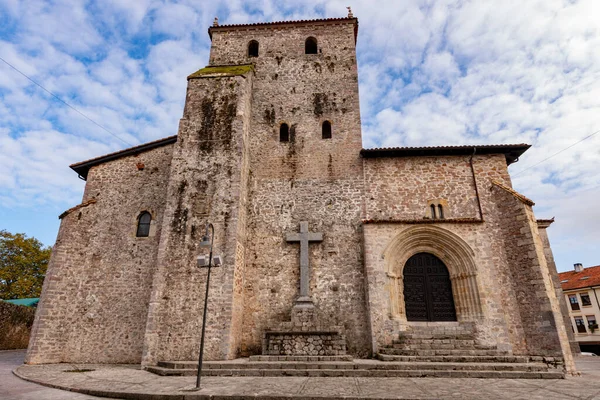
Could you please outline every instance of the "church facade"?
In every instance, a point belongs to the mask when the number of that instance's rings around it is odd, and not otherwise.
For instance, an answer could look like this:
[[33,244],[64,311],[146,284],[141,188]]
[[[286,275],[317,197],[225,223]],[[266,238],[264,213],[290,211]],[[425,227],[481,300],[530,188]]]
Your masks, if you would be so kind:
[[350,15],[346,18],[239,25],[214,25],[208,30],[212,42],[209,65],[189,76],[185,106],[177,135],[72,165],[72,169],[87,181],[82,203],[63,213],[27,353],[27,363],[83,362],[156,364],[160,360],[192,360],[197,358],[207,270],[197,267],[196,257],[206,251],[199,246],[209,221],[214,227],[215,252],[223,257],[223,265],[212,268],[207,317],[205,359],[222,360],[260,354],[342,354],[365,358],[379,353],[404,333],[416,329],[443,329],[469,333],[481,346],[492,346],[507,354],[563,358],[568,370],[573,368],[569,339],[560,308],[564,306],[545,232],[550,223],[538,223],[532,210],[533,202],[513,190],[507,167],[527,151],[528,144],[362,149],[356,52],[358,20]]

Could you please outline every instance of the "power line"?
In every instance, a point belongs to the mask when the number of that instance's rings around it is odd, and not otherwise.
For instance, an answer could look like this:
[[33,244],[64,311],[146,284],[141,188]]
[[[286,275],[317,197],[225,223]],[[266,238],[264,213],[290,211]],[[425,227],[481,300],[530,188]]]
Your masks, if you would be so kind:
[[587,136],[577,142],[572,144],[569,146],[546,158],[535,164],[528,167],[517,173],[511,176],[515,177],[532,168],[543,163],[544,162],[569,149],[576,145],[593,136],[600,132],[600,130],[598,130]]
[[56,99],[64,104],[88,120],[111,135],[128,145],[133,147],[133,145],[110,131],[109,130],[78,110],[63,100],[53,93],[18,69],[7,61],[0,57],[0,60],[16,71],[20,74],[39,87],[48,93]]

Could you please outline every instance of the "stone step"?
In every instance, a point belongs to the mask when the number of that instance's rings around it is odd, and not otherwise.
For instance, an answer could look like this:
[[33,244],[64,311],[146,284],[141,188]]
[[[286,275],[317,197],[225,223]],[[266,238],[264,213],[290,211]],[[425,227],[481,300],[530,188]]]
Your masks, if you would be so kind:
[[486,356],[476,355],[442,355],[420,356],[414,356],[386,354],[379,353],[377,356],[380,360],[388,362],[396,361],[401,362],[454,362],[477,363],[526,363],[531,359],[527,356],[497,355]]
[[453,349],[474,350],[492,350],[494,351],[498,348],[495,346],[488,346],[475,344],[461,343],[422,343],[420,344],[393,344],[392,346],[388,346],[385,348],[389,348],[405,350],[449,350]]
[[[536,371],[546,371],[549,369],[548,364],[528,362],[523,363],[481,362],[472,363],[460,362],[427,362],[423,361],[405,362],[385,362],[370,360],[359,360],[355,362],[257,362],[247,361],[233,362],[229,361],[221,362],[205,362],[202,370],[225,369],[324,369],[354,370],[358,369],[363,370],[413,370],[417,369],[426,370],[480,370],[525,371],[529,372]],[[178,371],[185,369],[197,370],[197,365],[192,362],[188,364],[176,364],[164,362],[158,367]]]
[[380,349],[379,350],[379,354],[412,356],[437,356],[454,355],[461,356],[459,355],[472,356],[495,356],[508,355],[508,352],[496,350],[474,349],[401,349],[385,347]]
[[272,355],[259,355],[255,356],[250,356],[248,361],[303,361],[312,362],[335,361],[352,361],[354,358],[350,355],[322,356],[308,356]]
[[[244,369],[207,368],[202,370],[202,376],[251,376],[274,377],[300,376],[321,377],[442,377],[465,378],[491,378],[514,379],[564,379],[564,373],[557,371],[485,370],[416,369],[279,369],[254,369],[250,368]],[[198,372],[194,369],[173,369],[158,367],[147,367],[147,370],[162,376],[194,376]]]
[[399,336],[399,341],[408,340],[475,340],[474,335],[470,334],[452,334],[442,333],[425,332],[421,333],[404,333]]

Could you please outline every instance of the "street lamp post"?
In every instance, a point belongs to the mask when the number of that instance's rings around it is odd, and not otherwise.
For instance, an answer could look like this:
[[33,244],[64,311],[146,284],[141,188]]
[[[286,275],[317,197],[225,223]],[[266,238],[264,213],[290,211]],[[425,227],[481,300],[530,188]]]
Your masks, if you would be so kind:
[[[214,238],[214,227],[211,223],[207,223],[205,233],[200,244],[200,247],[205,248],[209,248],[208,267],[204,305],[203,318],[201,336],[200,351],[199,356],[196,389],[200,389],[201,375],[202,371],[203,357],[205,333],[209,287],[212,263],[213,246]],[[198,257],[198,266],[204,266],[205,260],[204,258]],[[210,239],[208,235],[210,227],[211,232]]]

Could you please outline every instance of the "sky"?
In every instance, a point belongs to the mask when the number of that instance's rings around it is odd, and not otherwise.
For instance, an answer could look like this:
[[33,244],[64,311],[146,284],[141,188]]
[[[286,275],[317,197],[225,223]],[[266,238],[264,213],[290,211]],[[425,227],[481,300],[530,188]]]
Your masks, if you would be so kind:
[[600,132],[600,97],[600,2],[596,0],[483,0],[303,1],[255,0],[251,1],[59,0],[0,0],[0,57],[55,95],[49,94],[0,60],[0,228],[33,236],[50,246],[54,243],[59,225],[58,214],[80,202],[85,184],[67,165],[106,153],[176,134],[185,99],[186,76],[207,64],[210,45],[207,29],[217,15],[221,24],[338,17],[345,17],[349,5],[360,24],[357,47],[363,147],[528,143],[534,146],[509,168],[515,189],[537,202],[534,208],[537,218],[556,218],[548,232],[559,271],[570,270],[576,261],[588,266],[599,265],[600,200]]

